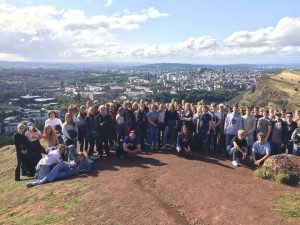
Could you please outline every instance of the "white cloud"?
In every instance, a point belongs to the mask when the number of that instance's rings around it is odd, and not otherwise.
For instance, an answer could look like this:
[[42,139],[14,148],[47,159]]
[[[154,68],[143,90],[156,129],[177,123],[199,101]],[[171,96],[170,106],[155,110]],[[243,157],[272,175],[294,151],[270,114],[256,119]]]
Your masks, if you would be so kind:
[[67,61],[113,60],[132,61],[184,61],[199,62],[207,60],[219,60],[242,59],[270,57],[300,56],[300,18],[283,17],[274,27],[266,27],[251,31],[236,31],[223,40],[208,36],[189,37],[177,43],[155,44],[149,45],[141,43],[127,43],[118,35],[120,30],[127,32],[138,29],[148,21],[171,15],[152,7],[136,12],[125,11],[108,16],[104,15],[87,16],[82,10],[62,10],[55,7],[46,5],[17,7],[0,0],[0,60],[7,60],[12,59],[16,60]]
[[255,31],[243,31],[235,32],[228,37],[224,40],[224,44],[228,46],[237,47],[249,47],[272,46],[278,46],[283,47],[291,45],[294,46],[300,46],[300,17],[296,18],[284,17],[279,21],[275,27],[262,28]]

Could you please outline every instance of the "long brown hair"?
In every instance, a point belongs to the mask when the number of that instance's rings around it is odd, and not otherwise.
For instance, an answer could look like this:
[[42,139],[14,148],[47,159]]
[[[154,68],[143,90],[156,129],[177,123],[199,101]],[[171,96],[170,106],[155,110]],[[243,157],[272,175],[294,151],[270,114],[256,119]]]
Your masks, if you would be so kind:
[[[56,132],[54,130],[48,123],[47,125],[45,125],[43,132],[43,138],[46,139],[53,139],[57,138]],[[51,130],[50,134],[49,132],[48,134],[47,130],[50,126]]]
[[[189,136],[189,130],[187,126],[185,125],[183,125],[181,129],[180,134],[179,134],[181,138],[187,138],[188,140]],[[187,131],[187,132],[185,135],[183,131],[185,128]]]

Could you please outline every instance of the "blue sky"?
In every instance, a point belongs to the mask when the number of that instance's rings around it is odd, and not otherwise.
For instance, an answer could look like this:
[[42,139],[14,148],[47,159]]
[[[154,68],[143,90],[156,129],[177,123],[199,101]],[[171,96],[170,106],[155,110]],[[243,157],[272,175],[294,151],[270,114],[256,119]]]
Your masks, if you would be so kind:
[[[238,0],[214,0],[187,0],[183,1],[161,0],[146,1],[142,0],[29,0],[26,1],[16,0],[9,1],[0,0],[0,52],[0,60],[47,61],[104,61],[155,62],[224,63],[294,63],[299,61],[300,51],[300,6],[299,1],[293,0],[286,1],[282,0]],[[10,28],[6,24],[11,24]]]

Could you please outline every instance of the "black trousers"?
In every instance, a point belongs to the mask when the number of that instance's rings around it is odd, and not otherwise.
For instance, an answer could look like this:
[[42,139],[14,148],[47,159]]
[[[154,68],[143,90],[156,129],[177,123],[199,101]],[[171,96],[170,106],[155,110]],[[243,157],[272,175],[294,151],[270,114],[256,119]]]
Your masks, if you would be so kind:
[[87,138],[89,145],[88,156],[92,156],[94,152],[94,148],[96,140],[96,138],[91,135],[88,137]]
[[21,153],[17,153],[16,155],[17,161],[17,163],[15,171],[15,180],[20,179],[20,171],[22,167],[22,174],[25,175],[27,174],[27,169],[25,161],[26,159],[26,155],[25,155]]
[[100,156],[104,155],[103,154],[103,150],[105,150],[107,157],[109,154],[109,146],[108,141],[109,143],[109,137],[101,136],[97,138],[96,144],[97,150]]

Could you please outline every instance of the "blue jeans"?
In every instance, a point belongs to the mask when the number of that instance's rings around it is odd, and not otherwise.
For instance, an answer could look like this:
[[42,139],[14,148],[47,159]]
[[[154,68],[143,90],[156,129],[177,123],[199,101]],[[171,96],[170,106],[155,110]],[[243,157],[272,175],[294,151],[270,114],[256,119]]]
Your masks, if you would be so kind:
[[236,135],[230,134],[226,134],[225,147],[228,148],[226,147],[230,145],[232,140]]
[[203,151],[208,150],[208,149],[210,146],[210,137],[207,132],[209,131],[206,130],[199,130],[200,138],[200,146]]
[[37,169],[37,179],[40,180],[44,179],[50,172],[51,170],[51,165],[40,165]]
[[293,151],[293,155],[300,156],[300,147],[294,146]]
[[33,182],[31,182],[32,186],[35,186],[44,184],[49,182],[53,182],[55,180],[59,179],[63,179],[71,176],[72,174],[72,170],[68,169],[66,165],[66,164],[61,163],[63,164],[58,164],[54,166],[52,170],[42,179],[38,179],[37,181]]
[[153,125],[149,124],[149,134],[150,142],[151,146],[156,146],[157,144],[158,133],[159,131],[158,127],[154,127]]
[[227,151],[229,155],[232,155],[232,160],[235,161],[236,161],[237,157],[237,153],[238,151],[233,147],[227,146]]

